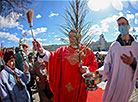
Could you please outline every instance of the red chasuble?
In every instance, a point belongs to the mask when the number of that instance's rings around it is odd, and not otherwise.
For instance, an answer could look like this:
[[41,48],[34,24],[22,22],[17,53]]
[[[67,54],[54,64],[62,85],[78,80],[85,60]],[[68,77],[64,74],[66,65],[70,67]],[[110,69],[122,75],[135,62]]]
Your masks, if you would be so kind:
[[[85,86],[84,80],[82,77],[82,73],[81,75],[80,70],[78,56],[78,50],[77,48],[73,48],[70,46],[64,46],[58,49],[54,52],[50,52],[50,56],[48,64],[48,70],[50,86],[52,91],[53,91],[54,95],[53,102],[86,102],[87,94],[87,92]],[[82,57],[83,61],[82,65],[85,66],[89,67],[89,69],[92,73],[93,72],[98,68],[94,53],[93,53],[91,49],[88,48],[84,50],[83,51],[81,54],[81,59]],[[85,46],[81,44],[81,52],[85,47]]]

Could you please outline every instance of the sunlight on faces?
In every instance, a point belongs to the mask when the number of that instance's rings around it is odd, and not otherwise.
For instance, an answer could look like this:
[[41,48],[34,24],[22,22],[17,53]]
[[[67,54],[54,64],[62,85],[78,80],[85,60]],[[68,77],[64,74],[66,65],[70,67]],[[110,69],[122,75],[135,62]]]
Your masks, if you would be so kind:
[[9,60],[8,61],[6,64],[12,69],[16,68],[15,67],[15,58],[12,58]]

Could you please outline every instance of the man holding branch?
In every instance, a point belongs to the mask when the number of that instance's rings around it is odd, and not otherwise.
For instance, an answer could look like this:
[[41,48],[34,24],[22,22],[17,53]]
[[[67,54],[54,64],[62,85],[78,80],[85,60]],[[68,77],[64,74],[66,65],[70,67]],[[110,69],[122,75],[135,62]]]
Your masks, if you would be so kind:
[[[58,49],[54,52],[50,52],[46,50],[43,49],[39,42],[34,39],[33,44],[34,48],[38,51],[40,55],[38,56],[41,58],[45,61],[48,62],[46,67],[48,71],[50,87],[54,94],[53,102],[86,102],[87,94],[85,86],[84,79],[82,78],[82,74],[86,72],[86,68],[80,66],[79,58],[78,55],[78,51],[80,51],[80,53],[82,61],[82,66],[87,66],[90,72],[93,72],[98,68],[94,53],[93,53],[91,49],[82,44],[79,44],[80,48],[79,50],[76,44],[76,43],[80,43],[81,38],[81,34],[75,35],[75,31],[73,30],[71,30],[68,35],[69,37],[70,45],[68,46],[64,46]],[[79,42],[77,42],[76,38],[79,39]]]

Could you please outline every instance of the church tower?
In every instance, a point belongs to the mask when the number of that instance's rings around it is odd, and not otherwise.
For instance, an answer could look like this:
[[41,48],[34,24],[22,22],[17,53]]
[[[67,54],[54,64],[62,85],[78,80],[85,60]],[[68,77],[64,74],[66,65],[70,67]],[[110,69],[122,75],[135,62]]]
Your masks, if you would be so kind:
[[106,50],[106,43],[107,43],[105,39],[103,34],[101,34],[99,39],[98,42],[98,49],[100,50],[104,50],[102,51]]

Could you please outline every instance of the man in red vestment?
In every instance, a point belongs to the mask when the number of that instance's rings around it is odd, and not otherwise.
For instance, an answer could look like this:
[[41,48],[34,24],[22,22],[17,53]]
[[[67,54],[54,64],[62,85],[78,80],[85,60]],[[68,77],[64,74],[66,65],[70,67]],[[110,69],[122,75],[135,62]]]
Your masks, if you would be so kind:
[[46,50],[44,50],[36,39],[33,41],[33,45],[37,50],[40,54],[40,56],[38,56],[44,60],[44,61],[48,62],[47,71],[48,69],[49,81],[51,89],[54,94],[53,102],[86,102],[87,94],[87,92],[85,86],[84,79],[82,78],[82,74],[86,72],[86,68],[82,68],[80,67],[80,63],[78,55],[78,51],[80,51],[80,53],[82,61],[82,66],[86,66],[88,67],[90,72],[93,72],[98,68],[94,53],[93,53],[91,49],[82,44],[79,44],[79,50],[76,43],[80,43],[81,38],[81,34],[77,35],[75,35],[75,33],[72,29],[69,33],[69,37],[70,45],[61,47],[54,52],[50,52]]

